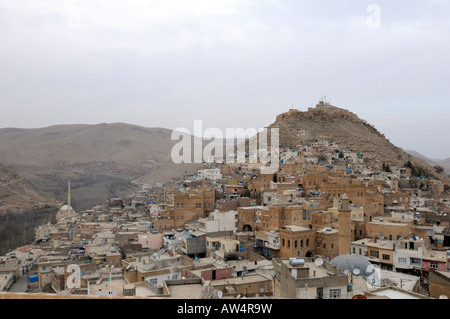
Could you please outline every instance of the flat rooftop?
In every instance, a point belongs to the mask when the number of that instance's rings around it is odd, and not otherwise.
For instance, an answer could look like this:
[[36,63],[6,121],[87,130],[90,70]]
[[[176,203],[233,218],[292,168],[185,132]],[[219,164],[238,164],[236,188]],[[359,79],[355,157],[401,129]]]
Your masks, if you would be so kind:
[[203,289],[203,285],[201,284],[185,284],[181,285],[171,285],[168,287],[170,294],[170,298],[177,299],[199,299],[201,295],[201,293]]
[[370,295],[378,296],[382,297],[386,297],[390,299],[427,299],[427,297],[426,296],[422,296],[414,293],[410,293],[406,291],[394,288],[381,288],[379,289],[374,291],[370,291]]
[[337,229],[331,228],[331,229],[330,231],[328,227],[327,227],[325,228],[324,228],[320,230],[317,231],[317,233],[331,234],[338,233],[339,233],[339,230]]
[[264,206],[250,206],[248,207],[239,207],[239,209],[244,210],[253,210],[255,209],[268,211],[268,207]]
[[123,296],[123,287],[129,283],[124,279],[122,278],[115,278],[113,277],[111,281],[103,280],[99,284],[93,283],[89,283],[90,293],[93,295],[98,295],[98,293],[102,291],[105,292],[109,292],[111,286],[111,290],[117,292],[117,296]]
[[[132,257],[136,259],[132,261],[128,260],[123,261],[127,263],[136,267],[140,272],[153,271],[157,269],[164,269],[166,268],[182,266],[181,255],[175,253],[172,257],[168,254],[161,254],[158,260],[155,260],[151,255]],[[165,260],[170,260],[171,262],[170,266],[166,267],[161,267],[161,261]]]
[[287,228],[285,229],[296,232],[299,231],[307,231],[311,229],[305,227],[294,225],[288,225],[284,227]]
[[392,250],[394,247],[395,241],[389,240],[381,240],[377,242],[374,241],[370,238],[366,238],[364,239],[358,240],[351,243],[351,244],[360,245],[364,245],[366,246],[380,248]]
[[373,220],[373,221],[368,223],[368,224],[381,225],[385,225],[401,227],[406,227],[409,225],[405,223],[400,223],[385,221]]
[[[269,260],[265,260],[257,261],[256,265],[255,262],[247,259],[245,259],[243,260],[233,260],[227,261],[227,265],[233,269],[233,271],[253,270],[261,268],[270,267],[274,264]],[[245,269],[243,268],[246,267]]]
[[144,285],[136,285],[135,287],[135,291],[136,297],[151,297],[160,296],[148,288]]
[[393,283],[393,284],[402,289],[409,291],[413,291],[414,288],[417,283],[420,279],[420,277],[415,276],[394,271],[380,270],[380,276],[381,280],[383,280],[387,279]]
[[436,261],[443,262],[447,262],[447,256],[445,251],[428,250],[424,252],[422,257],[423,259]]
[[217,280],[212,280],[211,282],[211,286],[214,287],[226,285],[236,285],[249,284],[258,282],[262,282],[269,281],[270,279],[258,274],[254,274],[256,275],[251,275],[240,277],[235,277]]
[[309,268],[309,278],[318,278],[330,276],[331,274],[335,275],[338,274],[334,271],[327,270],[327,269],[321,266],[319,266],[314,262],[305,262],[305,265],[301,267],[295,266],[290,265],[289,260],[282,260],[282,262],[288,266],[288,267],[293,269],[307,267]]

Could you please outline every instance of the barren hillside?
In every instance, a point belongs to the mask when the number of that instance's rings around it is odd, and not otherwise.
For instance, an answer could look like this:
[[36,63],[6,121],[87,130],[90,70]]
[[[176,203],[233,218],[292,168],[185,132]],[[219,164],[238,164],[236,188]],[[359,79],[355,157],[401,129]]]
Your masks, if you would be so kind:
[[17,173],[13,167],[0,164],[0,255],[18,246],[30,243],[34,240],[34,227],[52,221],[62,203],[56,201],[44,195],[40,192],[29,182],[18,176]]
[[165,160],[175,142],[170,140],[172,130],[157,128],[146,128],[139,126],[120,123],[112,124],[84,125],[61,125],[35,129],[22,129],[10,128],[0,129],[0,162],[18,165],[49,166],[61,163],[68,164],[111,161],[131,163],[160,161]]
[[112,124],[82,125],[58,125],[45,128],[29,129],[8,128],[0,129],[0,161],[15,166],[20,176],[24,177],[34,184],[39,190],[50,196],[63,200],[66,195],[67,179],[71,178],[73,195],[73,206],[75,210],[80,211],[113,197],[124,196],[132,192],[129,182],[147,183],[166,182],[172,178],[183,175],[185,171],[192,173],[202,165],[186,164],[175,165],[171,159],[171,150],[178,141],[171,141],[172,130],[160,128],[147,128],[139,126],[121,123]]

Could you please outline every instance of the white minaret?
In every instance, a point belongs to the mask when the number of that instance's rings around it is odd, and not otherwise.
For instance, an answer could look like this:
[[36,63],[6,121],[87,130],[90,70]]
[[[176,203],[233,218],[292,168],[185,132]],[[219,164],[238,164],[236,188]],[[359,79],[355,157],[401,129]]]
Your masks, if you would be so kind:
[[70,214],[71,206],[71,196],[70,183],[70,179],[68,182],[68,211],[67,209],[68,213],[69,214]]

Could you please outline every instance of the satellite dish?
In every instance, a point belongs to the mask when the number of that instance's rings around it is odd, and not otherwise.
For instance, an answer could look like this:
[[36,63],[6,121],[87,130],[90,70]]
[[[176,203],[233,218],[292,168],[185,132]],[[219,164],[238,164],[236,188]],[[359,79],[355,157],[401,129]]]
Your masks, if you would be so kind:
[[222,299],[223,295],[223,292],[219,290],[218,293],[218,298],[221,299]]

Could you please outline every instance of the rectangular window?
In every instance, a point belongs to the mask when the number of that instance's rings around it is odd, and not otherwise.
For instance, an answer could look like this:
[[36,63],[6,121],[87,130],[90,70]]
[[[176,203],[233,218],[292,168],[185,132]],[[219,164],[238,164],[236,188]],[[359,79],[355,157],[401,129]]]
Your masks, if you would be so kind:
[[410,258],[410,264],[413,265],[417,265],[417,266],[421,265],[421,259],[415,258]]
[[406,264],[406,260],[407,262],[406,258],[403,258],[399,257],[398,260],[398,262],[402,264]]
[[369,254],[370,254],[371,257],[379,258],[379,252],[377,251],[373,251],[371,250]]
[[384,260],[390,260],[390,255],[384,254],[382,256],[383,261]]
[[341,290],[339,289],[330,289],[330,299],[340,299],[341,297]]
[[303,210],[303,220],[310,220],[311,218],[311,211],[307,210]]

